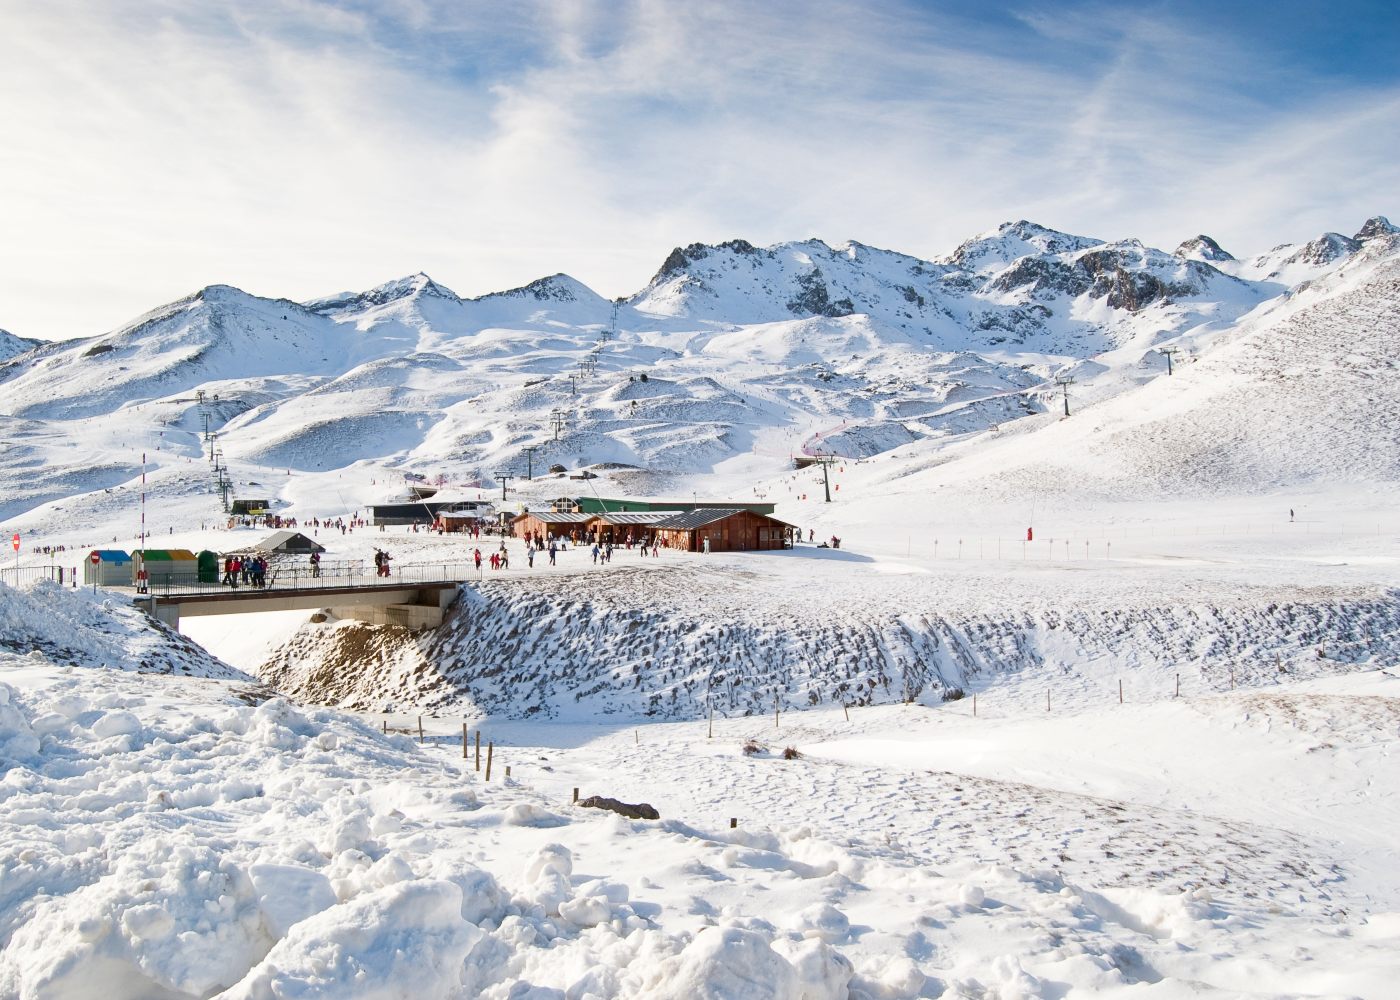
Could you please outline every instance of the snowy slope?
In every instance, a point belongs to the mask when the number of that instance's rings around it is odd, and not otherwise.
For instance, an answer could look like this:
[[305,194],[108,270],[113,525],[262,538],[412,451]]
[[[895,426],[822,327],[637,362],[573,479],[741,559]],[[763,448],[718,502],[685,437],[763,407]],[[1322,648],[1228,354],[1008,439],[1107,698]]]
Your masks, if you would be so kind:
[[[490,779],[462,754],[458,720],[428,720],[429,742],[379,731],[385,720],[302,708],[226,682],[65,669],[43,656],[0,654],[0,995],[140,998],[331,996],[347,1000],[393,997],[907,1000],[918,997],[1263,996],[1388,997],[1397,971],[1400,893],[1386,838],[1396,821],[1396,678],[1382,672],[1286,690],[1099,708],[1054,716],[993,710],[974,719],[967,704],[814,712],[762,719],[633,728],[483,723],[495,763]],[[571,802],[571,789],[655,805],[660,820],[631,820]],[[1183,741],[1203,752],[1183,760]]]

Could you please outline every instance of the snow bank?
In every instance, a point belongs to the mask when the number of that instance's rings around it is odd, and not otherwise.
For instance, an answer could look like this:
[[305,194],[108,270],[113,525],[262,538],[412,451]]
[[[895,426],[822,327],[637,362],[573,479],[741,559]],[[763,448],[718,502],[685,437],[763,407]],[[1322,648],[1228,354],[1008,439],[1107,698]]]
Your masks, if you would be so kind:
[[137,609],[127,595],[104,590],[94,594],[90,588],[70,589],[45,580],[23,589],[0,583],[0,649],[23,654],[35,650],[56,661],[78,665],[251,681],[249,676],[227,665],[197,645]]

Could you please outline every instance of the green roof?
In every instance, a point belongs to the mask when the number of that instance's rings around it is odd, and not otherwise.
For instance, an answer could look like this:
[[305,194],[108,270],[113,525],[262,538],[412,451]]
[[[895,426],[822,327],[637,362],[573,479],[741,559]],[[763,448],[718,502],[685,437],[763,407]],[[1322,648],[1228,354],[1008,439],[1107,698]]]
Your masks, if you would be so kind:
[[741,509],[764,514],[772,514],[776,504],[764,502],[751,502],[720,500],[652,500],[625,498],[574,497],[579,510],[588,513],[671,511],[687,511],[698,508],[717,509]]

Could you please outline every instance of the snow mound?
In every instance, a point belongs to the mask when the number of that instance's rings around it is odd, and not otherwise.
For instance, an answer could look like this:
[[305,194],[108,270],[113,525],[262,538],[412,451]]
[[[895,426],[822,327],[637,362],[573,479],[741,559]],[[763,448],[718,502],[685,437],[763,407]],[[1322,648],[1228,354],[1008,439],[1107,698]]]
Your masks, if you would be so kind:
[[70,589],[46,580],[27,588],[15,588],[0,582],[0,651],[19,653],[39,652],[49,659],[73,665],[249,681],[253,678],[222,662],[191,641],[140,611],[126,598],[104,591],[94,595],[90,589]]

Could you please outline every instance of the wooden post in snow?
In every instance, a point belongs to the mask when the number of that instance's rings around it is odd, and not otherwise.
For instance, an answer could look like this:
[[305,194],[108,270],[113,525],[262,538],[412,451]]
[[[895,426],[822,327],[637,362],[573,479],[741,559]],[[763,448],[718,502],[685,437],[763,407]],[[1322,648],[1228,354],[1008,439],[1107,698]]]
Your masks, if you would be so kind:
[[843,711],[845,714],[845,721],[849,722],[849,706],[843,703]]
[[576,804],[579,799],[579,787],[574,787],[572,791],[573,795],[572,801]]
[[475,770],[480,773],[481,767],[481,733],[479,729],[475,735]]
[[464,721],[462,725],[462,759],[468,759],[468,724]]
[[1175,692],[1174,697],[1179,697],[1180,693],[1180,676],[1178,672],[1175,676]]
[[422,719],[421,715],[417,717],[419,741],[421,745],[424,741],[424,733]]
[[974,717],[977,717],[978,712],[977,709],[977,696],[975,692],[972,699],[973,713]]
[[737,818],[731,817],[730,820],[730,829],[737,829]]
[[708,729],[707,738],[713,738],[713,706],[711,702],[708,707]]
[[1119,702],[1121,706],[1123,703],[1123,684],[1121,678],[1118,681],[1118,690]]
[[487,759],[485,775],[485,781],[489,782],[492,768],[494,742],[488,743]]

